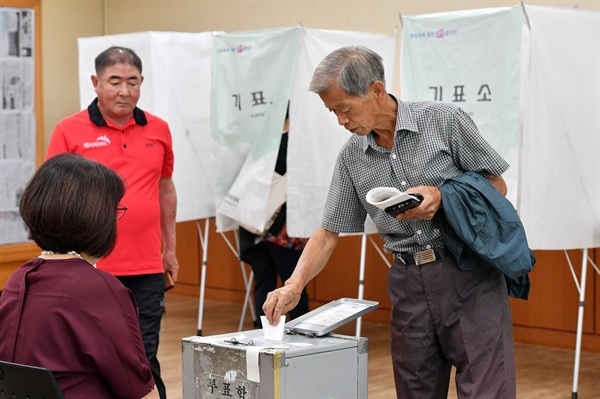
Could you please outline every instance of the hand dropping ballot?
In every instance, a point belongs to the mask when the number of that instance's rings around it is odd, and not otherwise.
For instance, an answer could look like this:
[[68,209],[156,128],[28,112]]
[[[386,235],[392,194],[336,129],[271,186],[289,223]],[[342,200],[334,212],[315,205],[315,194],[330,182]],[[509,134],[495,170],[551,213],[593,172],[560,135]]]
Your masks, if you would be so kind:
[[378,187],[370,190],[366,196],[366,201],[371,204],[383,210],[387,213],[394,217],[397,215],[418,206],[424,198],[419,194],[402,192],[395,188],[391,187]]

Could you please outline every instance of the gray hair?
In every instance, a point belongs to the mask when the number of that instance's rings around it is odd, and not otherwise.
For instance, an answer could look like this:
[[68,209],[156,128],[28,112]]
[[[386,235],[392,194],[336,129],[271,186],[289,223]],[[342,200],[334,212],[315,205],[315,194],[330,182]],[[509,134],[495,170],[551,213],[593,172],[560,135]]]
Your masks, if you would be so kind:
[[333,51],[322,60],[316,69],[309,87],[309,90],[321,95],[334,88],[338,87],[344,90],[348,94],[354,96],[366,96],[368,93],[368,89],[372,83],[378,80],[385,84],[384,68],[381,56],[366,47],[358,46],[346,46]]

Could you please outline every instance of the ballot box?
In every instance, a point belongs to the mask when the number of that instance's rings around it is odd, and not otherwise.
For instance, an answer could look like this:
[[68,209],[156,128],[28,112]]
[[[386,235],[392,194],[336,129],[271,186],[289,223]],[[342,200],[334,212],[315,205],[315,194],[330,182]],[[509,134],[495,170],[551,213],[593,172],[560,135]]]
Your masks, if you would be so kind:
[[266,340],[261,329],[205,337],[195,336],[182,338],[183,386],[183,398],[228,399],[287,398],[367,398],[367,373],[368,339],[332,334],[321,336],[311,336],[295,333],[285,333],[282,341]]

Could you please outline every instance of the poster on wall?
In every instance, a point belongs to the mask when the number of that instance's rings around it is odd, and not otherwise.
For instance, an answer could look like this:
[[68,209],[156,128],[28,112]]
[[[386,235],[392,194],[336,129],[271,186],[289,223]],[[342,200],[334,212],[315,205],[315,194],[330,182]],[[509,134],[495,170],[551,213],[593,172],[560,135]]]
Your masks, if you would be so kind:
[[28,232],[19,214],[19,203],[25,187],[36,168],[36,130],[34,100],[35,83],[34,78],[34,10],[25,8],[0,7],[0,76],[1,82],[0,133],[0,245],[26,242]]
[[510,169],[503,175],[508,187],[507,197],[516,207],[517,203],[519,160],[522,31],[524,26],[523,12],[520,6],[480,9],[402,17],[403,25],[401,49],[401,99],[405,101],[435,101],[453,103],[467,112],[477,125],[481,134],[510,164]]

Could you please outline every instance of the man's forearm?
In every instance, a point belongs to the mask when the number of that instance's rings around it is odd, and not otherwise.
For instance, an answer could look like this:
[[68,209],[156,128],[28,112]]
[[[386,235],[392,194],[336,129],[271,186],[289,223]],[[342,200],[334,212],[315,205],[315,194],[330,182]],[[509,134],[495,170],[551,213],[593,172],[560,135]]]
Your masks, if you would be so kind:
[[318,228],[309,240],[297,264],[293,274],[284,284],[284,288],[291,289],[296,292],[300,292],[306,285],[313,278],[325,267],[338,241],[338,234],[321,228]]
[[324,268],[334,249],[338,240],[338,233],[336,233],[319,228],[310,238],[301,256],[291,277],[285,282],[284,286],[269,293],[266,300],[263,305],[265,315],[271,324],[275,324],[280,320],[280,316],[285,314],[295,307],[300,299],[301,293],[306,284],[320,272]]
[[159,191],[161,227],[161,233],[165,252],[166,251],[175,251],[176,245],[176,219],[177,197],[174,185],[172,179],[166,179],[162,178],[160,184]]

